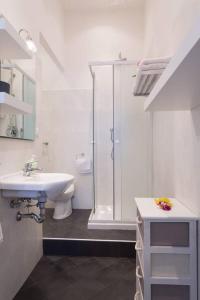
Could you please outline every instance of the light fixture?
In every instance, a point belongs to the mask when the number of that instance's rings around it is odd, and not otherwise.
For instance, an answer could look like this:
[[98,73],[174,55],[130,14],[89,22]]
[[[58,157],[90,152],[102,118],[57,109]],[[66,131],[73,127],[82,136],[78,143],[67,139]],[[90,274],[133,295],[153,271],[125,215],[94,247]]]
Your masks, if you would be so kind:
[[21,36],[23,35],[21,34],[26,34],[26,36],[24,37],[26,44],[28,48],[31,52],[35,53],[37,52],[37,48],[29,32],[30,31],[28,31],[25,29],[20,29],[19,34]]

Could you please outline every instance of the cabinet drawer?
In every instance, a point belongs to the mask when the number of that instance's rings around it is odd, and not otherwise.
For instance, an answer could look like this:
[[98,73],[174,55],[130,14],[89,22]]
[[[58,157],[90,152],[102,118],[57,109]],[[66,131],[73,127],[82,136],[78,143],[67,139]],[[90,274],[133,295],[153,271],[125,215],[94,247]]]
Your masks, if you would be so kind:
[[151,288],[151,300],[193,300],[191,299],[190,298],[190,288],[189,286],[173,285],[152,285]]
[[189,223],[187,222],[151,222],[150,228],[150,232],[151,236],[150,235],[151,246],[163,246],[184,247],[189,247]]
[[158,253],[154,254],[151,254],[151,273],[152,277],[177,277],[181,278],[190,276],[190,255],[186,254],[163,254]]

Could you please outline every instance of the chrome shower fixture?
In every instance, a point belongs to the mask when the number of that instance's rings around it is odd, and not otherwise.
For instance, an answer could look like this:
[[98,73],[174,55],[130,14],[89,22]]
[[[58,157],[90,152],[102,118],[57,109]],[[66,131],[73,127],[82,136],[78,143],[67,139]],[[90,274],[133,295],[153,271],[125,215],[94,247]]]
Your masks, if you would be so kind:
[[127,58],[122,56],[122,55],[121,51],[118,55],[118,60],[121,61],[127,61]]
[[31,52],[35,53],[37,52],[37,48],[28,30],[22,28],[22,29],[19,30],[19,34],[21,37],[23,33],[24,35],[25,33],[24,38],[28,48]]

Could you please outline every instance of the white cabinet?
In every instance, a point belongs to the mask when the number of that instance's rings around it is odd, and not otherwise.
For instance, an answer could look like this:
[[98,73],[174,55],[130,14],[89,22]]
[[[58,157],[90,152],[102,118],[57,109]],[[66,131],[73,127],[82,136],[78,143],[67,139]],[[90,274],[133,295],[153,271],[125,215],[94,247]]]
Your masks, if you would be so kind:
[[[32,55],[27,46],[24,40],[23,40],[15,29],[8,21],[4,16],[0,15],[0,59],[31,59]],[[0,114],[32,114],[32,106],[17,99],[11,95],[1,91],[0,94]],[[0,72],[2,71],[0,68]],[[1,69],[1,64],[0,67]]]
[[153,198],[136,198],[135,200],[137,207],[137,239],[135,248],[136,250],[136,289],[135,300],[143,299],[144,300],[197,300],[197,216],[175,199],[171,199],[173,203],[172,211],[164,211],[157,207]]

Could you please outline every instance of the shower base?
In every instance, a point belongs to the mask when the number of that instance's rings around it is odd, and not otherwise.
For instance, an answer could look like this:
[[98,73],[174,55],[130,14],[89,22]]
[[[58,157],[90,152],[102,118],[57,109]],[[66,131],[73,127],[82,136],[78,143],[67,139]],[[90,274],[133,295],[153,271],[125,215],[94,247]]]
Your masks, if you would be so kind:
[[113,207],[110,205],[100,205],[98,206],[97,207],[95,213],[91,212],[93,213],[92,216],[92,220],[97,221],[101,220],[102,221],[108,220],[112,221],[113,219]]
[[113,218],[113,207],[110,205],[100,205],[96,207],[95,214],[93,209],[91,213],[88,222],[88,229],[106,229],[131,230],[135,230],[136,228],[136,224],[133,220],[133,222],[126,222],[119,220],[121,219],[115,220]]

